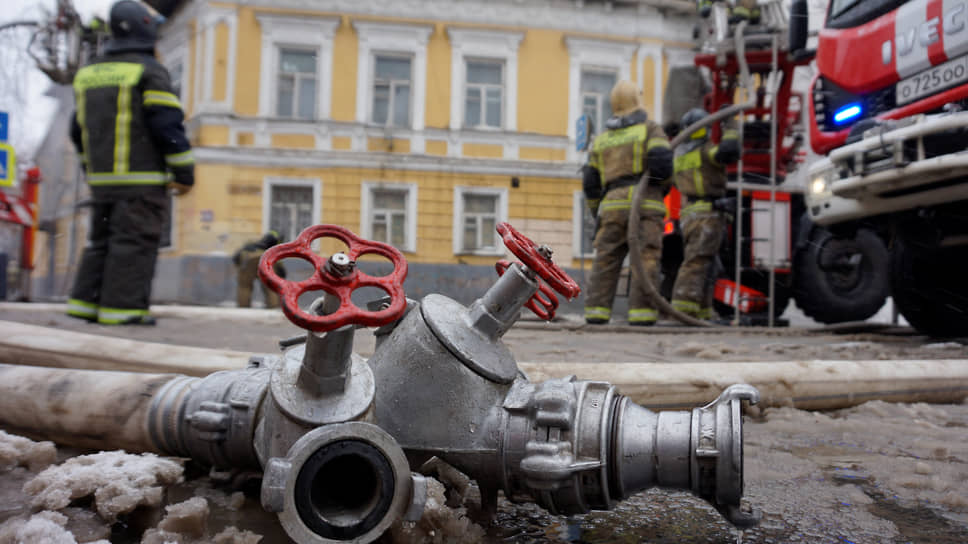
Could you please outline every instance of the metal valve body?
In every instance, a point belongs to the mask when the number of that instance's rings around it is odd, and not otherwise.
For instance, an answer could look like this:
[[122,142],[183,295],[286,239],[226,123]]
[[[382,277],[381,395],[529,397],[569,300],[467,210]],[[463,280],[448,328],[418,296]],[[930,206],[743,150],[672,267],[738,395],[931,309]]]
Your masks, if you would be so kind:
[[[414,471],[433,456],[458,468],[479,484],[485,511],[495,512],[499,489],[512,500],[532,500],[553,513],[578,513],[607,508],[634,493],[653,486],[690,490],[713,504],[738,527],[755,523],[755,517],[738,509],[743,489],[741,400],[758,401],[758,392],[748,385],[731,386],[709,405],[691,411],[654,413],[631,402],[607,383],[564,378],[533,384],[523,375],[501,336],[515,323],[525,305],[552,317],[557,301],[546,287],[539,296],[540,277],[561,294],[576,296],[579,287],[541,251],[507,224],[501,224],[505,243],[524,263],[498,267],[504,273],[484,295],[468,307],[441,295],[428,295],[419,303],[403,298],[402,283],[407,267],[399,252],[384,244],[362,241],[344,229],[328,225],[310,227],[295,241],[270,249],[260,264],[262,280],[280,292],[287,317],[309,330],[305,338],[279,355],[254,356],[248,370],[219,372],[202,379],[181,377],[171,380],[153,396],[149,425],[152,439],[162,451],[193,458],[219,468],[263,470],[262,505],[278,514],[284,528],[297,543],[373,542],[397,519],[419,520],[425,500],[426,481]],[[296,255],[316,263],[317,276],[294,284],[269,275],[275,260]],[[363,253],[386,251],[397,267],[391,278],[376,280],[354,269],[354,259]],[[375,353],[367,362],[353,352],[352,342],[357,325],[379,325]],[[349,256],[338,254],[325,261],[311,253],[310,242],[321,235],[338,237],[350,246]],[[353,288],[375,284],[391,295],[365,312],[348,302]],[[306,312],[294,306],[300,293],[322,289],[328,293]]]

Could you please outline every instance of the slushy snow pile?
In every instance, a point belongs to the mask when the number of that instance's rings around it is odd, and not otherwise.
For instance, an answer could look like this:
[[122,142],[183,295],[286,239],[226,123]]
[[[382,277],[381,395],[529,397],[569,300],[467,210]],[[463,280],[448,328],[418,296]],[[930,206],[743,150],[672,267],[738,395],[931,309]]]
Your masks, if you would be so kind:
[[67,507],[72,501],[93,495],[95,509],[105,521],[114,522],[120,514],[130,512],[142,505],[155,507],[161,504],[165,486],[182,481],[184,469],[179,462],[148,453],[140,455],[129,454],[122,451],[111,451],[76,457],[46,469],[24,485],[24,492],[32,495],[31,506],[37,509],[58,510]]
[[263,537],[249,531],[241,531],[235,527],[228,527],[214,536],[208,537],[208,517],[210,512],[208,501],[201,497],[194,497],[183,502],[170,505],[166,507],[166,515],[156,528],[147,530],[142,538],[141,544],[200,544],[204,543],[223,544],[258,544]]
[[[12,519],[0,526],[0,544],[77,544],[75,537],[64,528],[68,521],[68,517],[57,512],[46,511],[33,515],[29,520],[19,519]],[[89,544],[111,544],[106,540],[99,540]]]
[[40,470],[56,462],[57,453],[54,443],[49,441],[36,442],[20,436],[12,435],[0,430],[0,471],[19,466],[25,467],[32,471]]

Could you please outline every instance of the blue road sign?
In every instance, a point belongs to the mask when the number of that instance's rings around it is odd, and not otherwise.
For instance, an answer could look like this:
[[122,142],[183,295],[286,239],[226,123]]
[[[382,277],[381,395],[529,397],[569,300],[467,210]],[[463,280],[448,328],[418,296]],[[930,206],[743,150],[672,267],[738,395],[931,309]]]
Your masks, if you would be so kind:
[[0,187],[13,187],[16,182],[16,166],[14,149],[11,145],[4,143],[0,143]]
[[588,115],[583,113],[576,122],[576,151],[584,151],[588,146]]
[[7,112],[0,111],[0,142],[8,142],[9,130],[8,131],[9,124],[9,117]]

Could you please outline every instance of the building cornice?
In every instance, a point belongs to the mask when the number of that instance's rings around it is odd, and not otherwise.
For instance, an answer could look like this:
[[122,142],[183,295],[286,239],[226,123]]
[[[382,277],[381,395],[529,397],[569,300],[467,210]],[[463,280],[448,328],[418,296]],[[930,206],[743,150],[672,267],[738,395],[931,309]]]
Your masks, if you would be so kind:
[[329,13],[415,20],[428,20],[449,23],[528,28],[544,28],[584,34],[618,37],[629,39],[650,39],[688,43],[692,31],[694,7],[690,3],[665,0],[652,3],[642,2],[635,6],[619,7],[612,3],[593,4],[547,0],[497,0],[485,1],[463,0],[328,0],[324,3],[314,0],[247,0],[245,6],[277,10],[324,11]]
[[211,147],[193,147],[193,153],[197,164],[229,164],[239,166],[273,168],[356,168],[360,169],[444,172],[457,174],[498,175],[521,177],[535,177],[579,180],[575,163],[497,159],[463,158],[397,153],[265,148]]

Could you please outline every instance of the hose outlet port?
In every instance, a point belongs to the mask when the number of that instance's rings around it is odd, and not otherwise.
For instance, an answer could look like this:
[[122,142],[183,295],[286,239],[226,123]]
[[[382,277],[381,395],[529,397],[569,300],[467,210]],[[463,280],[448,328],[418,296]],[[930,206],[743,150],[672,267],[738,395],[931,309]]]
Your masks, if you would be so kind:
[[357,440],[343,440],[329,443],[316,450],[304,463],[296,479],[294,501],[301,521],[315,533],[325,538],[337,540],[348,540],[357,538],[372,529],[386,516],[395,491],[394,473],[389,461],[374,445]]
[[279,511],[280,523],[290,537],[301,544],[313,543],[372,542],[381,536],[394,522],[415,510],[422,510],[422,505],[414,505],[414,482],[404,453],[391,436],[377,426],[362,422],[350,422],[322,426],[312,430],[293,444],[285,458],[273,458],[267,463],[262,486],[263,503],[267,509]]

